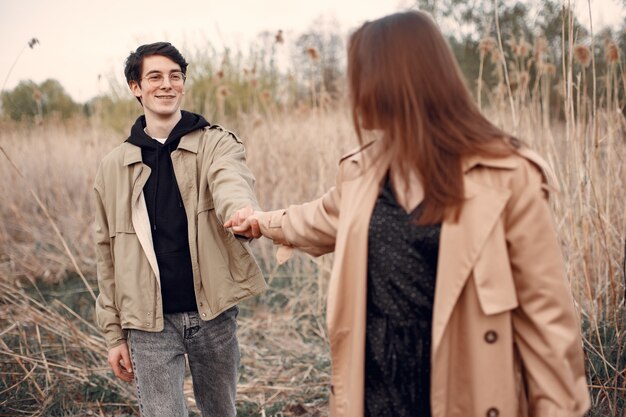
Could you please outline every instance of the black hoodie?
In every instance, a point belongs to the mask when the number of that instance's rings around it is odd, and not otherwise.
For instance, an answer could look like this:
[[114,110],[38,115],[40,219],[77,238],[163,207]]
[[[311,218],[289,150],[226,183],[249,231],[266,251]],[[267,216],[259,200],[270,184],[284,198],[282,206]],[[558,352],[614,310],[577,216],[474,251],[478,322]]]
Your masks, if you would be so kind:
[[187,217],[176,179],[170,154],[179,146],[181,136],[210,125],[201,115],[182,111],[182,118],[172,130],[164,144],[162,144],[145,133],[146,122],[144,116],[140,116],[131,129],[130,136],[126,141],[141,148],[143,163],[151,168],[151,172],[143,190],[150,220],[153,242],[159,269],[164,313],[197,311],[194,288],[191,258],[190,254]]

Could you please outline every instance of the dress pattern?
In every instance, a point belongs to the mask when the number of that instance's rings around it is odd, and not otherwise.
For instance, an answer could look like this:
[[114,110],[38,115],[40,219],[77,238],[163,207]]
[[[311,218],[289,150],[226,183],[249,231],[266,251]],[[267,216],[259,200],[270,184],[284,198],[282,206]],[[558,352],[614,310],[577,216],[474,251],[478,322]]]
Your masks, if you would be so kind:
[[377,200],[370,221],[368,237],[368,269],[365,380],[365,416],[370,417],[430,417],[430,358],[432,315],[441,224],[417,225],[412,220],[419,217],[420,205],[409,214],[398,204],[388,174],[385,183]]

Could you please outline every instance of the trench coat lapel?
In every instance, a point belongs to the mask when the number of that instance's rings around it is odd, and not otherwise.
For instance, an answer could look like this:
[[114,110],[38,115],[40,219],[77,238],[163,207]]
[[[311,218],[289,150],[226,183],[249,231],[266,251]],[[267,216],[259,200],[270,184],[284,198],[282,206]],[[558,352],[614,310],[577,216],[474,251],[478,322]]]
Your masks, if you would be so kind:
[[[373,164],[372,169],[368,169],[360,176],[352,180],[345,181],[343,184],[342,197],[348,203],[345,208],[348,212],[341,214],[350,220],[349,226],[352,233],[359,233],[360,240],[367,241],[367,233],[371,216],[375,202],[380,192],[380,184],[389,167],[389,163],[386,159],[382,159]],[[355,241],[358,237],[351,234],[352,241]],[[364,163],[361,161],[351,161],[351,163]]]
[[124,165],[129,167],[131,174],[132,187],[131,196],[131,221],[139,242],[160,285],[160,274],[153,244],[152,235],[148,212],[143,192],[143,189],[151,173],[151,169],[142,163],[141,148],[131,144],[126,144],[127,147],[125,152]]
[[499,190],[481,185],[470,180],[466,175],[464,184],[465,190],[465,202],[458,222],[443,221],[441,232],[434,305],[432,334],[433,352],[437,350],[443,337],[444,331],[457,301],[486,240],[501,214],[511,194],[508,190]]

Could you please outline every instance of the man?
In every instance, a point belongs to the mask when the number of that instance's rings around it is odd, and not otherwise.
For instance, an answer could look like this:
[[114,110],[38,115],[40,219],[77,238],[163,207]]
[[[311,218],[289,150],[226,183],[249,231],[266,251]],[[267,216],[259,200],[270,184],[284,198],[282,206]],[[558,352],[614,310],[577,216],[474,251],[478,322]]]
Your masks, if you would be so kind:
[[129,87],[142,106],[144,113],[132,126],[129,138],[102,159],[95,181],[96,207],[97,272],[100,293],[96,303],[97,321],[104,334],[108,348],[108,361],[117,377],[129,383],[135,379],[142,416],[187,416],[183,387],[186,354],[191,372],[196,403],[203,416],[235,417],[235,398],[239,350],[236,334],[237,303],[243,299],[261,293],[266,285],[259,268],[250,253],[247,242],[239,240],[222,226],[225,220],[250,213],[258,205],[253,192],[254,179],[246,164],[244,147],[235,135],[216,125],[211,125],[201,116],[180,109],[185,89],[187,63],[178,50],[169,43],[161,42],[141,46],[126,59],[125,74]]

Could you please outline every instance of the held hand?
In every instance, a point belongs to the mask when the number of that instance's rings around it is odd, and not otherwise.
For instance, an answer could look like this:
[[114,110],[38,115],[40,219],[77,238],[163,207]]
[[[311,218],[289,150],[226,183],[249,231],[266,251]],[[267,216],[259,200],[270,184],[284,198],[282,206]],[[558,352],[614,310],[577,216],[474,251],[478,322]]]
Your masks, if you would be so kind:
[[254,209],[250,206],[246,206],[236,211],[233,215],[224,225],[225,228],[228,228],[241,225],[246,219],[246,218],[254,213]]
[[224,224],[224,228],[232,228],[233,233],[244,236],[248,238],[258,238],[262,236],[259,221],[258,214],[263,212],[254,212],[251,207],[246,207],[239,210]]
[[108,362],[118,378],[128,383],[132,382],[134,379],[134,373],[132,367],[132,363],[130,359],[130,355],[127,343],[125,342],[108,350]]

